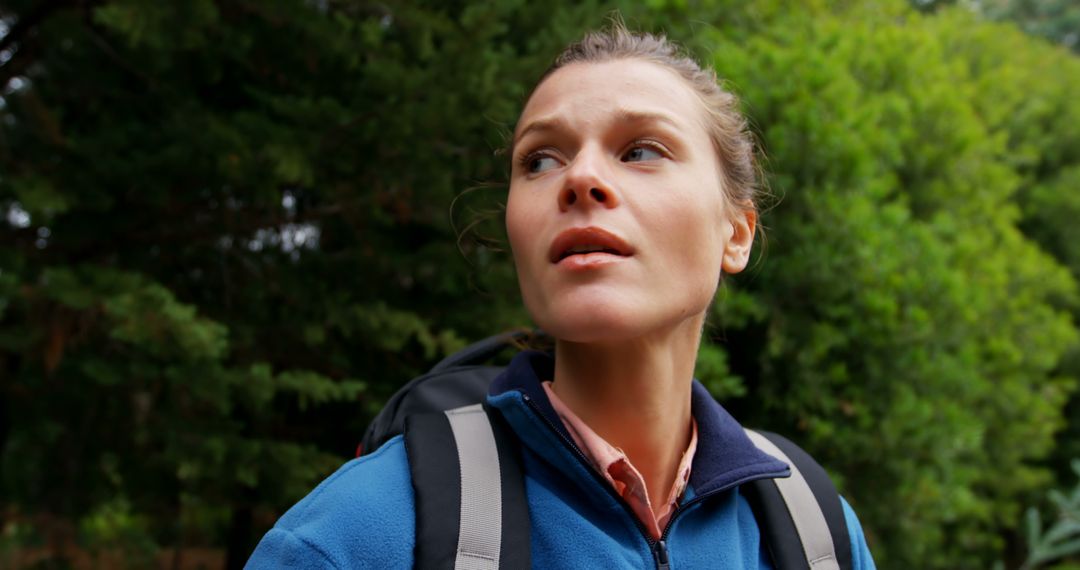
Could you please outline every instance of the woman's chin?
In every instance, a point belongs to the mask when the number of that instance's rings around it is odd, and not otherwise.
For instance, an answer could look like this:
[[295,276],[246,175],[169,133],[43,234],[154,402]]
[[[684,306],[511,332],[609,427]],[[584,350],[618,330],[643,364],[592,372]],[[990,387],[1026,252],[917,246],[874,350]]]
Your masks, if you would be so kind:
[[607,305],[600,304],[583,307],[563,307],[548,311],[541,315],[534,313],[534,317],[540,328],[550,335],[561,340],[579,343],[595,343],[625,340],[641,335],[644,331],[641,313]]
[[587,344],[625,341],[666,334],[687,326],[698,335],[710,300],[703,295],[701,299],[678,299],[671,297],[649,300],[631,295],[578,295],[570,294],[553,302],[529,303],[526,298],[526,304],[537,326],[553,337],[564,341]]

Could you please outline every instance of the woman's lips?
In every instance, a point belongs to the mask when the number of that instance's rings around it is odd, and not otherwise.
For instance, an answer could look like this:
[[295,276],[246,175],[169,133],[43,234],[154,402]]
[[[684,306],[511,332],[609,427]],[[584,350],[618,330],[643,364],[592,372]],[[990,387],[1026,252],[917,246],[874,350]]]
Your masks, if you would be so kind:
[[570,255],[555,264],[561,270],[568,270],[573,271],[595,269],[613,263],[621,262],[628,257],[605,252],[591,252],[589,253]]
[[583,269],[619,260],[633,255],[633,250],[623,239],[604,229],[590,226],[581,228],[572,228],[564,231],[557,235],[549,249],[549,261],[560,266]]

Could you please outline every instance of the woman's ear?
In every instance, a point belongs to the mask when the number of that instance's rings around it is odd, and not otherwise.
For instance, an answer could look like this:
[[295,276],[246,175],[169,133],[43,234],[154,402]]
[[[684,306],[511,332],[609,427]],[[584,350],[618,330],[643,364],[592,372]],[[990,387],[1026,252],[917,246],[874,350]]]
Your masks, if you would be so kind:
[[731,274],[740,272],[747,266],[755,234],[757,214],[752,208],[738,208],[730,217],[728,222],[731,226],[731,234],[725,245],[723,254],[722,269],[724,273]]

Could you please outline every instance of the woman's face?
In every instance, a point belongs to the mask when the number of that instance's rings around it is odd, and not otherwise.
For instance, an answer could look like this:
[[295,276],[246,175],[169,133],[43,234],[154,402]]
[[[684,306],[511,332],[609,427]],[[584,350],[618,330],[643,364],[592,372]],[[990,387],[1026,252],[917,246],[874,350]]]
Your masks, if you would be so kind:
[[601,63],[571,64],[551,74],[533,93],[520,117],[515,134],[506,223],[524,302],[538,325],[554,337],[575,342],[597,342],[626,339],[686,323],[698,327],[719,283],[721,270],[732,274],[745,268],[753,236],[754,213],[731,216],[720,186],[720,166],[705,127],[705,113],[695,93],[677,74],[654,63],[629,59]]

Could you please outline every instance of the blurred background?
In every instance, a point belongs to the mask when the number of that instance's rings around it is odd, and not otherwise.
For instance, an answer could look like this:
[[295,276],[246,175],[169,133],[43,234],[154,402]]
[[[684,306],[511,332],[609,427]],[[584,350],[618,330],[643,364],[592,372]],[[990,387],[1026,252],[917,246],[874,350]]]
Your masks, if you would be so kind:
[[3,0],[0,9],[0,568],[238,568],[280,514],[353,454],[367,422],[395,388],[470,341],[530,323],[520,304],[500,218],[509,159],[500,153],[531,84],[562,47],[618,9],[633,29],[667,32],[719,73],[741,100],[763,147],[771,197],[764,218],[767,236],[752,270],[724,282],[699,359],[697,375],[744,424],[785,432],[828,466],[861,518],[880,568],[1080,568],[1080,493],[1071,461],[1080,457],[1080,296],[1080,6],[1072,0],[871,1],[683,0],[612,2],[281,0]]

